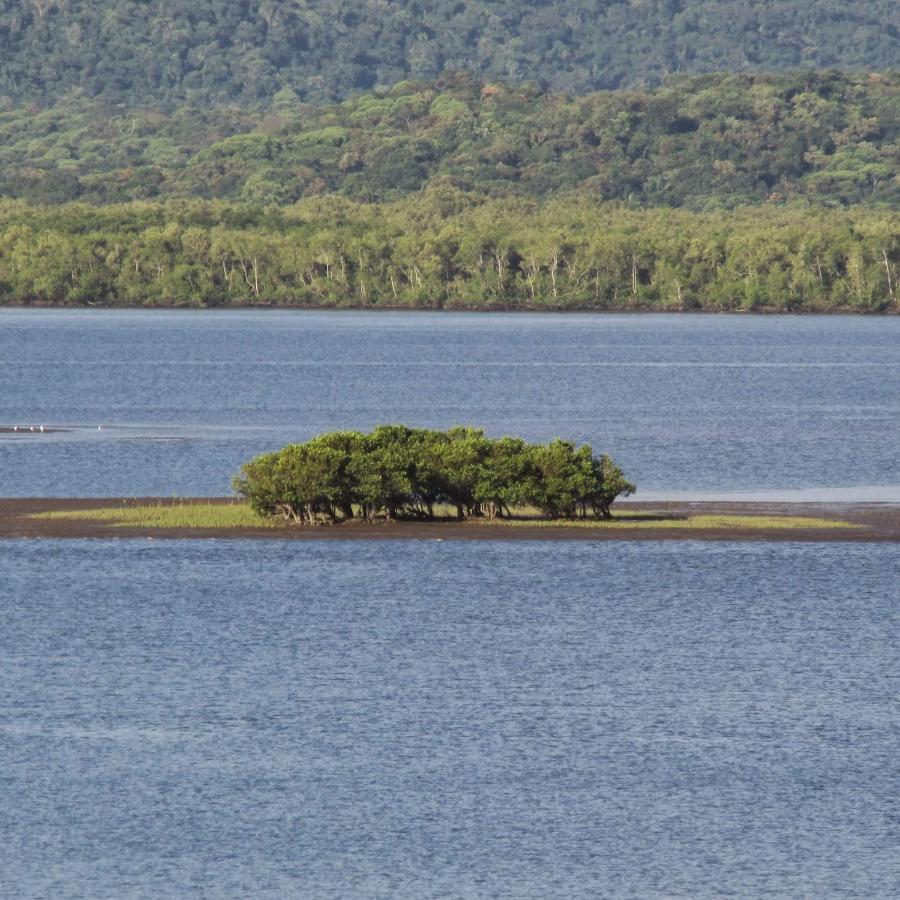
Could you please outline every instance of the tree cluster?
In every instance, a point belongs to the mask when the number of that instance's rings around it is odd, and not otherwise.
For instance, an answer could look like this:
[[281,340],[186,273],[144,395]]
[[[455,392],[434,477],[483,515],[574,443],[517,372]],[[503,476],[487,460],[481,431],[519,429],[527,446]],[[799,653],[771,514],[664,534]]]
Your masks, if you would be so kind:
[[434,78],[445,72],[464,71],[491,80],[536,80],[556,89],[576,92],[655,83],[671,72],[778,70],[800,67],[884,68],[896,64],[900,50],[900,14],[896,0],[755,0],[751,3],[732,0],[558,0],[554,3],[514,0],[423,3],[412,0],[193,0],[189,3],[149,0],[0,0],[0,96],[43,101],[79,90],[118,103],[179,104],[189,97],[203,104],[218,101],[256,104],[287,88],[306,100],[320,102],[408,78]]
[[569,193],[636,206],[684,206],[696,209],[728,208],[745,203],[900,204],[900,73],[856,75],[828,71],[770,75],[715,75],[670,79],[657,89],[598,92],[579,97],[458,77],[432,82],[406,82],[321,108],[305,104],[289,91],[259,109],[185,106],[169,114],[143,107],[123,108],[105,102],[69,99],[43,111],[26,104],[0,111],[0,195],[53,204],[75,200],[104,203],[171,197],[225,199],[265,206],[290,204],[302,198],[335,193],[368,203],[396,199],[444,182],[487,196],[547,197]]
[[196,201],[105,206],[32,207],[16,201],[0,202],[0,304],[233,306],[250,305],[513,309],[620,309],[885,312],[900,310],[900,225],[893,212],[859,207],[845,211],[765,206],[706,213],[667,209],[639,210],[575,199],[538,203],[516,199],[490,200],[443,185],[395,203],[359,204],[340,198],[319,198],[280,208]]
[[350,431],[333,432],[255,458],[244,465],[232,485],[263,516],[280,516],[291,522],[316,522],[358,518],[369,522],[377,517],[433,519],[439,506],[451,507],[459,518],[484,517],[491,519],[512,516],[513,510],[531,507],[551,518],[610,517],[610,507],[616,498],[636,490],[608,455],[595,456],[589,444],[579,447],[560,439],[538,446],[513,437],[490,439],[481,430],[459,426],[444,432],[387,424],[367,434]]

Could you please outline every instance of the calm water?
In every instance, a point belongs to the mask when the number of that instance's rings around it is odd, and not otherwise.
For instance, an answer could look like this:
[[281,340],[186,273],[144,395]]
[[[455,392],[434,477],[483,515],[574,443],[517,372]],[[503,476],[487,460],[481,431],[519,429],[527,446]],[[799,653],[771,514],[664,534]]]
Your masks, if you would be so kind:
[[236,897],[509,897],[896,897],[900,886],[900,713],[897,706],[900,560],[893,545],[540,543],[28,542],[1,542],[0,679],[0,896],[13,898]]
[[0,310],[0,425],[71,425],[77,430],[61,435],[0,435],[0,496],[226,494],[230,476],[248,456],[333,428],[367,428],[387,420],[437,428],[466,422],[540,441],[561,434],[613,453],[646,496],[707,492],[807,490],[810,499],[829,489],[836,498],[900,499],[900,318],[403,314],[251,312],[39,311]]
[[[575,543],[18,541],[0,544],[0,898],[293,898],[896,897],[900,891],[900,675],[900,555],[894,545]],[[798,496],[900,498],[900,319],[230,313],[0,312],[0,425],[68,425],[66,434],[0,434],[0,495],[221,494],[242,459],[324,430],[394,421],[441,427],[462,422],[542,440],[562,433],[613,453],[648,496],[686,492],[801,492]]]

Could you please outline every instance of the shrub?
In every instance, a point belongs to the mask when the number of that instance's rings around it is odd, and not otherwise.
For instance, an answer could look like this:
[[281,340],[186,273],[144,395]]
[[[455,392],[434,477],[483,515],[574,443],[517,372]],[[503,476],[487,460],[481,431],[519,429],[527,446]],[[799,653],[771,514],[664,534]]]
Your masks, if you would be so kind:
[[311,523],[359,517],[363,520],[409,518],[434,519],[437,505],[448,505],[460,519],[511,517],[513,508],[534,507],[550,518],[610,518],[610,507],[617,497],[634,493],[635,487],[608,455],[595,456],[590,446],[556,439],[545,445],[529,444],[518,438],[489,439],[482,430],[457,425],[445,432],[386,424],[367,434],[349,431],[333,432],[256,457],[244,465],[232,484],[258,514]]

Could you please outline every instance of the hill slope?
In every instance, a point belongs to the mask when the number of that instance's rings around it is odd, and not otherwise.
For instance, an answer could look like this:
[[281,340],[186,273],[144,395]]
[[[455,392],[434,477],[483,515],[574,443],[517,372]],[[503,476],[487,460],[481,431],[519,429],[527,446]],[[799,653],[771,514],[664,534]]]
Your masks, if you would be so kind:
[[596,89],[653,84],[675,72],[779,70],[797,67],[883,69],[900,64],[900,5],[893,0],[754,0],[561,0],[553,3],[530,0],[448,0],[434,3],[411,0],[248,0],[238,3],[198,0],[182,4],[159,0],[0,0],[0,97],[46,101],[79,90],[115,101],[178,104],[187,98],[256,104],[287,88],[309,101],[332,100],[410,77],[432,79],[443,72],[462,71],[512,83],[534,80],[554,89],[581,93]]
[[170,115],[147,109],[126,110],[100,101],[61,102],[45,112],[24,105],[0,113],[0,194],[46,204],[77,200],[105,203],[160,197],[203,197],[277,206],[332,192],[369,202],[395,199],[442,181],[489,196],[545,197],[573,192],[599,200],[619,200],[642,206],[730,207],[744,203],[794,201],[839,205],[879,203],[900,208],[900,74],[797,73],[775,76],[717,75],[682,77],[653,91],[598,92],[581,97],[481,84],[461,76],[434,84],[406,82],[386,91],[370,92],[334,106],[316,107],[283,97],[261,112],[237,107],[186,107]]

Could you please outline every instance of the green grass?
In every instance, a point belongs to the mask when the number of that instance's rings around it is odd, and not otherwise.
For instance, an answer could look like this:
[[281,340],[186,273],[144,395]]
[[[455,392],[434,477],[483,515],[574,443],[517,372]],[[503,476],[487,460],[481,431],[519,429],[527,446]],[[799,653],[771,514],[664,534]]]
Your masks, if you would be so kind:
[[[248,504],[236,502],[227,504],[185,503],[114,507],[67,511],[53,511],[34,515],[38,519],[105,522],[114,527],[177,529],[283,528],[288,527],[281,519],[265,519],[255,514]],[[550,520],[535,518],[498,519],[491,521],[483,519],[471,520],[463,525],[492,525],[519,528],[581,528],[611,530],[656,529],[687,530],[719,530],[843,529],[861,527],[853,523],[832,519],[809,517],[734,515],[699,515],[680,518],[659,513],[643,512],[622,513],[610,520]]]
[[189,529],[223,529],[257,527],[270,528],[283,524],[281,520],[261,518],[246,503],[223,504],[197,503],[179,504],[132,506],[117,508],[103,508],[67,511],[53,511],[34,515],[39,519],[73,520],[105,522],[117,527]]
[[709,530],[722,529],[745,530],[762,530],[844,528],[857,528],[856,524],[838,520],[813,517],[734,515],[700,515],[681,518],[650,513],[639,513],[616,516],[611,520],[599,520],[593,519],[581,520],[499,519],[491,521],[479,520],[479,524],[491,524],[515,527],[535,527],[540,528],[567,527],[622,530],[635,529]]

